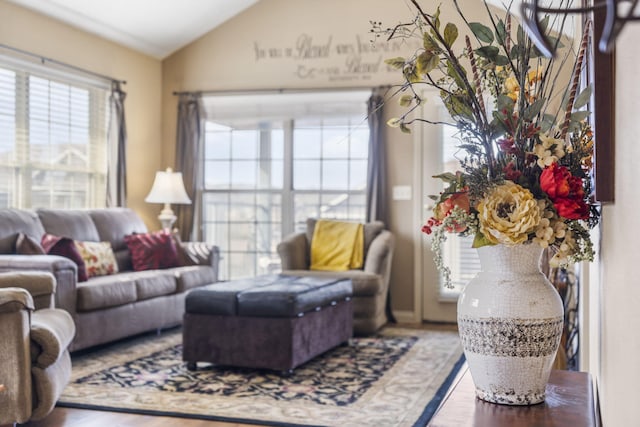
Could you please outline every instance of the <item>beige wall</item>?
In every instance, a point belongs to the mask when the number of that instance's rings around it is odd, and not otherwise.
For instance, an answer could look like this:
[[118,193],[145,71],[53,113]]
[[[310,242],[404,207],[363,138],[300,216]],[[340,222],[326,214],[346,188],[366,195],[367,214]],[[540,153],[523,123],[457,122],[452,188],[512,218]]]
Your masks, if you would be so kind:
[[161,87],[162,71],[160,61],[136,52],[17,6],[3,0],[0,0],[0,14],[2,21],[0,28],[0,43],[108,76],[127,81],[123,89],[127,94],[125,105],[129,144],[127,150],[128,206],[138,211],[149,227],[157,228],[157,213],[161,207],[157,205],[148,205],[143,200],[150,188],[156,171],[161,168],[161,152],[158,148],[161,143]]
[[640,228],[637,223],[640,216],[640,194],[638,183],[638,168],[640,156],[640,145],[637,140],[640,133],[640,87],[637,70],[640,64],[637,54],[637,41],[640,36],[640,25],[626,25],[616,45],[617,64],[616,79],[616,106],[615,203],[603,209],[601,259],[601,287],[592,291],[601,301],[599,338],[601,343],[599,382],[602,404],[603,426],[626,426],[639,425],[640,415],[638,384],[640,384],[640,365],[637,361],[640,353],[640,336],[637,331],[640,324],[640,282],[636,269],[640,264]]
[[[172,165],[175,157],[176,97],[171,94],[175,91],[226,90],[330,88],[343,87],[370,87],[401,83],[399,72],[387,69],[383,59],[410,54],[420,39],[410,46],[395,43],[378,45],[377,50],[371,50],[370,20],[382,21],[384,28],[412,20],[413,11],[401,1],[341,0],[306,1],[278,0],[262,0],[250,9],[166,59],[163,64],[163,162]],[[413,201],[391,201],[391,228],[397,240],[391,280],[393,310],[408,313],[414,310],[414,288],[414,247],[421,242],[420,228],[423,218],[414,218]],[[390,186],[414,184],[413,138],[394,128],[386,131]],[[313,45],[329,46],[326,52],[321,52],[318,58],[299,58],[299,46],[311,40]],[[464,1],[469,18],[484,11],[475,0]],[[393,100],[387,103],[387,118],[397,116],[402,112]]]

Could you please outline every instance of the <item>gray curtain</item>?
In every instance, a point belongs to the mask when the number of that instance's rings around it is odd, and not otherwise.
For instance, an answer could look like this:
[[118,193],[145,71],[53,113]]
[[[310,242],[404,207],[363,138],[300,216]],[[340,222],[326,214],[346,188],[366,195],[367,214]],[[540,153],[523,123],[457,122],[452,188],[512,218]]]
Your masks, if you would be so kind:
[[196,240],[198,236],[194,227],[197,222],[196,214],[199,210],[199,188],[201,169],[201,154],[203,149],[204,133],[204,121],[205,115],[200,93],[183,93],[179,95],[177,124],[176,147],[176,171],[182,172],[185,188],[192,202],[190,205],[175,205],[174,209],[177,219],[175,226],[179,229],[180,235],[183,240]]
[[113,80],[111,92],[109,99],[110,119],[107,137],[108,144],[107,177],[106,207],[125,207],[127,196],[126,191],[127,187],[126,178],[126,154],[127,136],[124,105],[126,94],[121,88],[121,83]]
[[[366,217],[368,222],[376,220],[382,221],[388,229],[390,226],[389,202],[387,187],[387,175],[386,152],[384,134],[385,123],[383,114],[384,96],[380,93],[386,89],[378,88],[373,90],[372,94],[368,101],[369,145],[369,151],[367,181],[367,206]],[[385,310],[386,315],[389,322],[396,323],[391,307],[391,286],[389,286]]]
[[390,226],[389,210],[388,205],[386,152],[385,148],[384,133],[385,124],[383,114],[384,97],[380,93],[381,89],[375,89],[368,101],[368,118],[370,134],[369,139],[369,154],[367,180],[367,208],[366,215],[367,221],[379,220],[385,223],[386,227]]

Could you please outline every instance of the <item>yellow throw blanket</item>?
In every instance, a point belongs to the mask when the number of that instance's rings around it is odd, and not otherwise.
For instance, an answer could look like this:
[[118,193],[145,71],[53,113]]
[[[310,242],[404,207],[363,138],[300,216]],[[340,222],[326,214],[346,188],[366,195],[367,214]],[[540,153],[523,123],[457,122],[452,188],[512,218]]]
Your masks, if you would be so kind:
[[363,250],[364,242],[363,225],[358,223],[324,220],[318,220],[316,223],[311,243],[311,270],[338,271],[343,271],[361,268],[363,264]]

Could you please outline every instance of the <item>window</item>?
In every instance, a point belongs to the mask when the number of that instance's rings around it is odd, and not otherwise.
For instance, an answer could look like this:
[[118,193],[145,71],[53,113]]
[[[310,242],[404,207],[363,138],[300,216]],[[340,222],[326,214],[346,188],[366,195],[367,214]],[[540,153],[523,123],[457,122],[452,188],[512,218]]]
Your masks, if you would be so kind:
[[[440,297],[445,300],[457,300],[459,294],[463,288],[476,274],[480,269],[480,262],[476,249],[472,249],[473,236],[462,237],[455,234],[447,234],[447,240],[441,247],[444,264],[450,268],[451,272],[451,284],[454,288],[448,288],[444,286],[444,281],[441,276],[440,285]],[[455,173],[459,168],[459,161],[456,157],[457,146],[460,142],[455,136],[456,128],[449,126],[441,126],[442,158],[443,172],[450,172]]]
[[220,276],[226,280],[280,271],[280,260],[276,250],[277,244],[289,233],[306,229],[306,218],[317,217],[361,221],[365,220],[366,181],[369,131],[366,119],[366,103],[369,93],[337,93],[261,95],[211,97],[204,100],[207,116],[204,161],[204,183],[202,197],[202,228],[205,240],[220,246],[222,257]]
[[30,63],[26,63],[10,58],[0,57],[0,207],[31,208],[53,207],[58,208],[84,208],[104,206],[106,187],[107,113],[108,87],[102,82],[87,81]]

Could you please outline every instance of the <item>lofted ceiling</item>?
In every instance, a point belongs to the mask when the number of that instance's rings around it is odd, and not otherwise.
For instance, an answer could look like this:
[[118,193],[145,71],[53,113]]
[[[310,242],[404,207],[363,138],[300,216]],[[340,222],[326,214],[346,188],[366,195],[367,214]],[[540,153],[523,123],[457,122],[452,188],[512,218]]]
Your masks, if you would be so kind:
[[61,21],[83,30],[159,59],[163,59],[172,53],[195,40],[254,4],[260,0],[71,0],[8,0],[16,4]]

